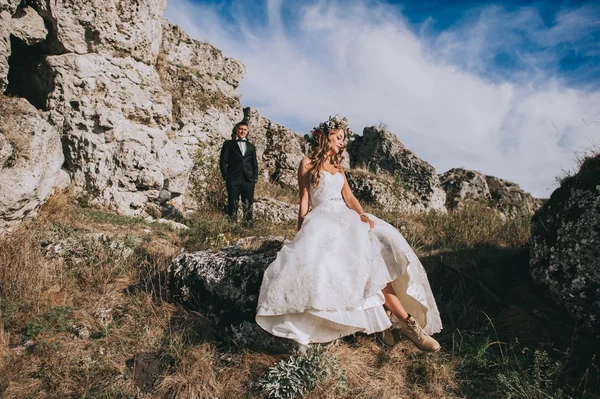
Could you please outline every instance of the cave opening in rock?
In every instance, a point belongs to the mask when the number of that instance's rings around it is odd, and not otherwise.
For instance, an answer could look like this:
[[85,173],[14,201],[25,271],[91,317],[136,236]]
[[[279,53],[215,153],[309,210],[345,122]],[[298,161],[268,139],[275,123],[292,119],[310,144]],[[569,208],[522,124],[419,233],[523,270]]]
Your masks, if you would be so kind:
[[4,93],[5,95],[22,97],[26,99],[37,108],[42,110],[46,110],[46,101],[49,93],[54,89],[53,80],[49,70],[45,62],[46,51],[44,51],[44,43],[28,45],[23,41],[15,36],[11,35],[11,53],[9,58],[8,85]]

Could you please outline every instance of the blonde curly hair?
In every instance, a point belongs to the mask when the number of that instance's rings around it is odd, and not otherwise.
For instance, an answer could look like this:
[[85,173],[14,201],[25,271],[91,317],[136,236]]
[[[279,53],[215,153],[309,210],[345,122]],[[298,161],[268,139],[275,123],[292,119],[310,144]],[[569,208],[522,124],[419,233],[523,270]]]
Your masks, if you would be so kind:
[[344,133],[345,139],[344,147],[330,159],[331,164],[339,170],[344,160],[343,152],[347,144],[347,140],[354,141],[354,133],[348,128],[348,119],[339,115],[335,115],[311,130],[311,133],[304,136],[305,140],[309,142],[310,146],[308,157],[311,161],[308,172],[310,182],[315,188],[319,185],[321,176],[320,172],[323,164],[327,158],[330,144],[330,140],[329,136],[333,133],[341,129]]

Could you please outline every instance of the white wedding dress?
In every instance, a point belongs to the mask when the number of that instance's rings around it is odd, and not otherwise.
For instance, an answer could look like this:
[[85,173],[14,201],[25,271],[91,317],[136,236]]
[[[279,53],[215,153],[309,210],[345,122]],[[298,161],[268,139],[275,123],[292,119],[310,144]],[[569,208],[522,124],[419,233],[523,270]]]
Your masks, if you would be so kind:
[[329,342],[341,337],[358,332],[369,334],[387,329],[392,325],[383,307],[385,301],[381,290],[391,281],[398,297],[405,308],[418,322],[428,334],[439,332],[442,328],[440,316],[423,266],[404,238],[393,226],[369,214],[369,218],[374,221],[374,228],[370,230],[369,224],[362,222],[358,214],[346,206],[341,194],[345,179],[341,173],[332,174],[323,170],[318,188],[308,187],[313,209],[306,215],[301,228],[292,241],[282,247],[276,258],[265,271],[258,301],[256,321],[263,329],[276,336],[292,339],[301,344]]

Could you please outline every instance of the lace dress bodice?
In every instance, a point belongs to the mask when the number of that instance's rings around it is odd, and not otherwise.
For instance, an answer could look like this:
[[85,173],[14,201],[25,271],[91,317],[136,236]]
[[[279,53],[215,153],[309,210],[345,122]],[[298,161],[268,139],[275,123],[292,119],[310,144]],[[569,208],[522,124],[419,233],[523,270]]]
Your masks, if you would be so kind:
[[312,186],[312,184],[309,185],[309,193],[313,209],[326,207],[331,208],[338,208],[342,209],[346,206],[341,193],[345,181],[344,176],[339,172],[333,174],[327,171],[323,170],[321,172],[321,179],[319,184],[316,188]]

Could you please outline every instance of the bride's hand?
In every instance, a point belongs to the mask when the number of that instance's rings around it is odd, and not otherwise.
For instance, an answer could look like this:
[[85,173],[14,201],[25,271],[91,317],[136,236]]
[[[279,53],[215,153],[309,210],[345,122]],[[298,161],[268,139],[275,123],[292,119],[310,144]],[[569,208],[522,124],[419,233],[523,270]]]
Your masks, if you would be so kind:
[[361,215],[360,217],[361,221],[369,224],[371,230],[372,229],[374,228],[374,222],[365,215]]

